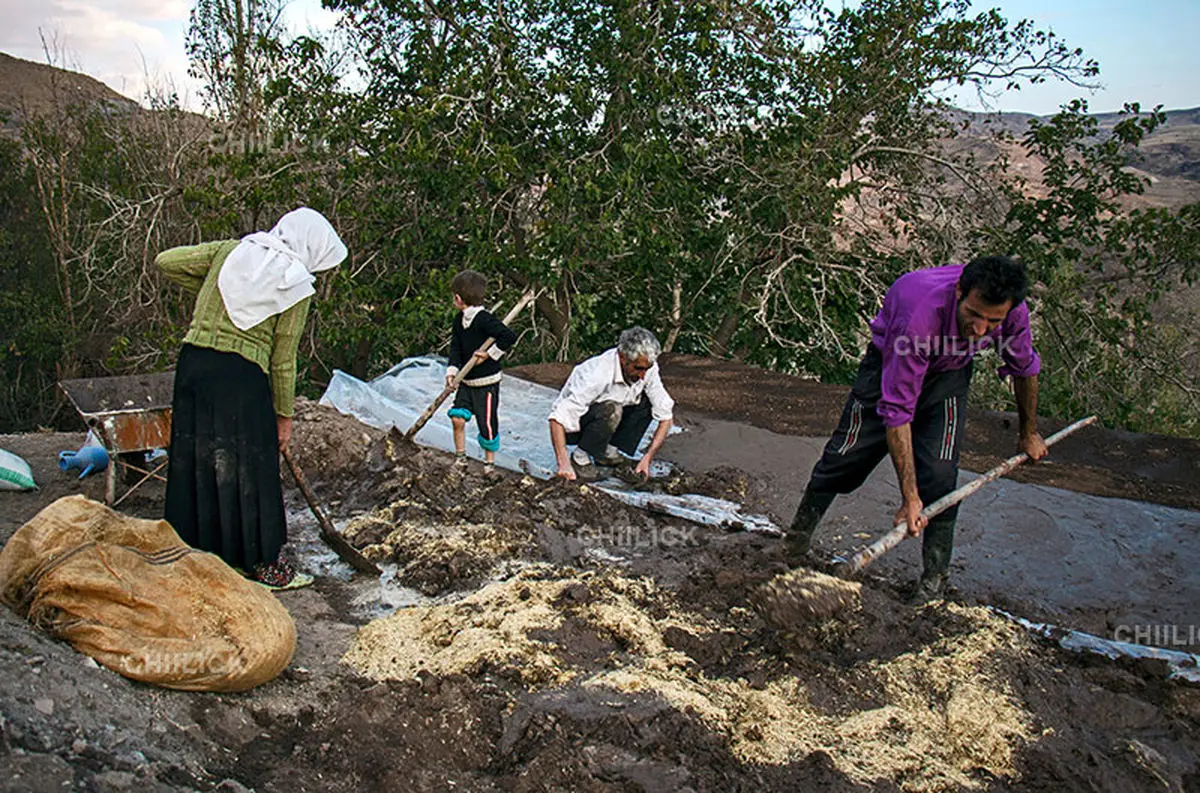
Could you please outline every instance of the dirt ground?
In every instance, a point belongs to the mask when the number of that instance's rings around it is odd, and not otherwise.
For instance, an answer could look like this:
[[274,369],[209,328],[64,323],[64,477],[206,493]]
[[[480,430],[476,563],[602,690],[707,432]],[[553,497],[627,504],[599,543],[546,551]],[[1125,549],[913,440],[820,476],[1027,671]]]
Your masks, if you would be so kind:
[[[354,576],[320,547],[311,515],[289,481],[290,552],[319,579],[312,588],[278,594],[297,622],[300,642],[291,666],[278,679],[245,694],[196,694],[157,689],[125,680],[0,608],[0,755],[0,791],[87,790],[357,791],[361,790],[580,791],[832,790],[837,791],[1200,791],[1200,689],[1164,679],[1159,666],[1093,660],[1067,653],[973,603],[953,600],[914,609],[888,577],[867,579],[858,609],[784,633],[769,629],[750,605],[761,585],[783,570],[778,541],[765,535],[714,530],[622,506],[594,488],[536,480],[510,472],[490,481],[473,465],[458,473],[444,454],[406,446],[333,411],[301,401],[292,450],[344,536],[385,569],[380,581]],[[842,399],[766,377],[759,383],[739,365],[672,359],[666,380],[682,409],[788,433],[819,436],[831,429]],[[78,480],[56,469],[57,451],[79,447],[82,432],[0,436],[0,446],[30,461],[41,491],[0,494],[0,542],[56,497],[81,492],[99,499],[103,479]],[[1124,474],[1115,457],[1072,452],[1099,476],[1143,478],[1165,504],[1197,464],[1194,450],[1170,440],[1129,438],[1124,454],[1164,447],[1183,457]],[[757,478],[731,466],[715,466],[670,485],[765,505],[772,497]],[[121,508],[151,518],[161,513],[161,484],[138,491]],[[985,434],[970,436],[977,454],[1008,455],[1007,439],[988,447]],[[1078,484],[1084,477],[1056,469],[1052,474]],[[698,373],[712,388],[698,395]]]
[[[1021,467],[1009,475],[1011,479],[1097,495],[1132,499],[1200,511],[1200,440],[1129,432],[1093,427],[1056,445],[1047,465]],[[780,434],[828,438],[836,426],[849,388],[810,381],[727,360],[668,354],[660,360],[664,384],[685,412],[746,424]],[[1015,414],[970,409],[961,467],[981,473],[1016,453]],[[547,364],[510,368],[507,373],[556,388],[561,387],[572,367],[568,364]],[[1069,424],[1070,420],[1040,419],[1044,436]]]

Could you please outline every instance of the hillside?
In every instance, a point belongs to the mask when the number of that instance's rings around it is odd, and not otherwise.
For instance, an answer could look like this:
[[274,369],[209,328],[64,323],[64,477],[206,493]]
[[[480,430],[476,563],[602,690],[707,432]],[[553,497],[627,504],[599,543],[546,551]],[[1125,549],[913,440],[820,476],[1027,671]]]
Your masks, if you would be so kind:
[[71,105],[76,104],[107,103],[115,107],[136,108],[137,103],[113,90],[101,82],[86,75],[14,57],[0,51],[0,118],[4,119],[0,128],[11,134],[19,127],[21,119],[31,114],[44,113],[59,104]]
[[[1167,111],[1167,123],[1146,138],[1129,165],[1151,182],[1145,193],[1126,202],[1129,208],[1159,207],[1174,208],[1200,200],[1200,108]],[[1041,163],[1027,155],[1019,143],[1031,121],[1040,117],[1024,113],[963,113],[955,117],[967,127],[949,147],[951,151],[969,151],[981,162],[989,162],[1001,156],[1008,157],[1014,171],[1029,180],[1030,188],[1035,191],[1039,188]],[[1108,132],[1123,116],[1117,112],[1094,115],[1102,133]]]

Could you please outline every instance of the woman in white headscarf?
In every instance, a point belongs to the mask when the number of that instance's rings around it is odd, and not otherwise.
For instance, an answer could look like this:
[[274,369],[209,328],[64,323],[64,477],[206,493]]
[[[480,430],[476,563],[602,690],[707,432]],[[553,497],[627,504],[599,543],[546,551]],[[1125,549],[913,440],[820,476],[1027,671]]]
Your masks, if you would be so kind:
[[279,448],[288,444],[292,430],[297,351],[314,290],[315,273],[338,266],[348,251],[328,220],[317,211],[302,207],[284,215],[270,232],[258,232],[239,239],[173,248],[157,255],[156,264],[166,277],[197,294],[192,321],[176,366],[165,518],[191,546],[214,553],[266,585],[278,588],[294,588],[311,582],[311,577],[296,572],[280,552],[287,538],[279,471]]

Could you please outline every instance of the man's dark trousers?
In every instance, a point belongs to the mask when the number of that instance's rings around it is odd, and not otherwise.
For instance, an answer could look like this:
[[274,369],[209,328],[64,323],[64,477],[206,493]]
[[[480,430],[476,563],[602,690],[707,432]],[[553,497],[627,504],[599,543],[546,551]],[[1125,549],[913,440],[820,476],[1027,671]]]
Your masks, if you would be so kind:
[[639,403],[624,406],[615,402],[598,402],[592,404],[580,419],[580,431],[565,434],[567,443],[574,445],[596,458],[604,458],[609,444],[630,456],[634,455],[641,440],[649,426],[652,418],[649,398],[643,393]]
[[[869,345],[838,425],[815,466],[789,534],[789,540],[807,545],[821,518],[836,496],[856,490],[888,454],[887,429],[875,410],[881,395],[882,354],[873,345]],[[966,411],[972,363],[962,369],[928,374],[924,379],[911,426],[912,443],[919,497],[926,506],[956,489],[961,442],[965,434]],[[924,576],[945,575],[949,567],[958,506],[954,505],[932,520],[923,533]]]

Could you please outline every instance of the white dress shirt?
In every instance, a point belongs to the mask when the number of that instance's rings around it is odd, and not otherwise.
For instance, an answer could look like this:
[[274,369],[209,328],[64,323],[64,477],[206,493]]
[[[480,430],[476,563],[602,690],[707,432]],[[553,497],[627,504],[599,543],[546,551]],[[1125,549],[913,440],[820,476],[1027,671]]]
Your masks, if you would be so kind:
[[600,402],[614,402],[626,406],[638,403],[644,393],[649,397],[653,419],[661,422],[673,418],[674,400],[670,397],[662,383],[657,362],[648,370],[643,378],[629,385],[624,381],[618,355],[618,349],[614,347],[577,365],[573,370],[553,404],[549,419],[557,421],[568,433],[579,432],[581,418],[591,405]]

